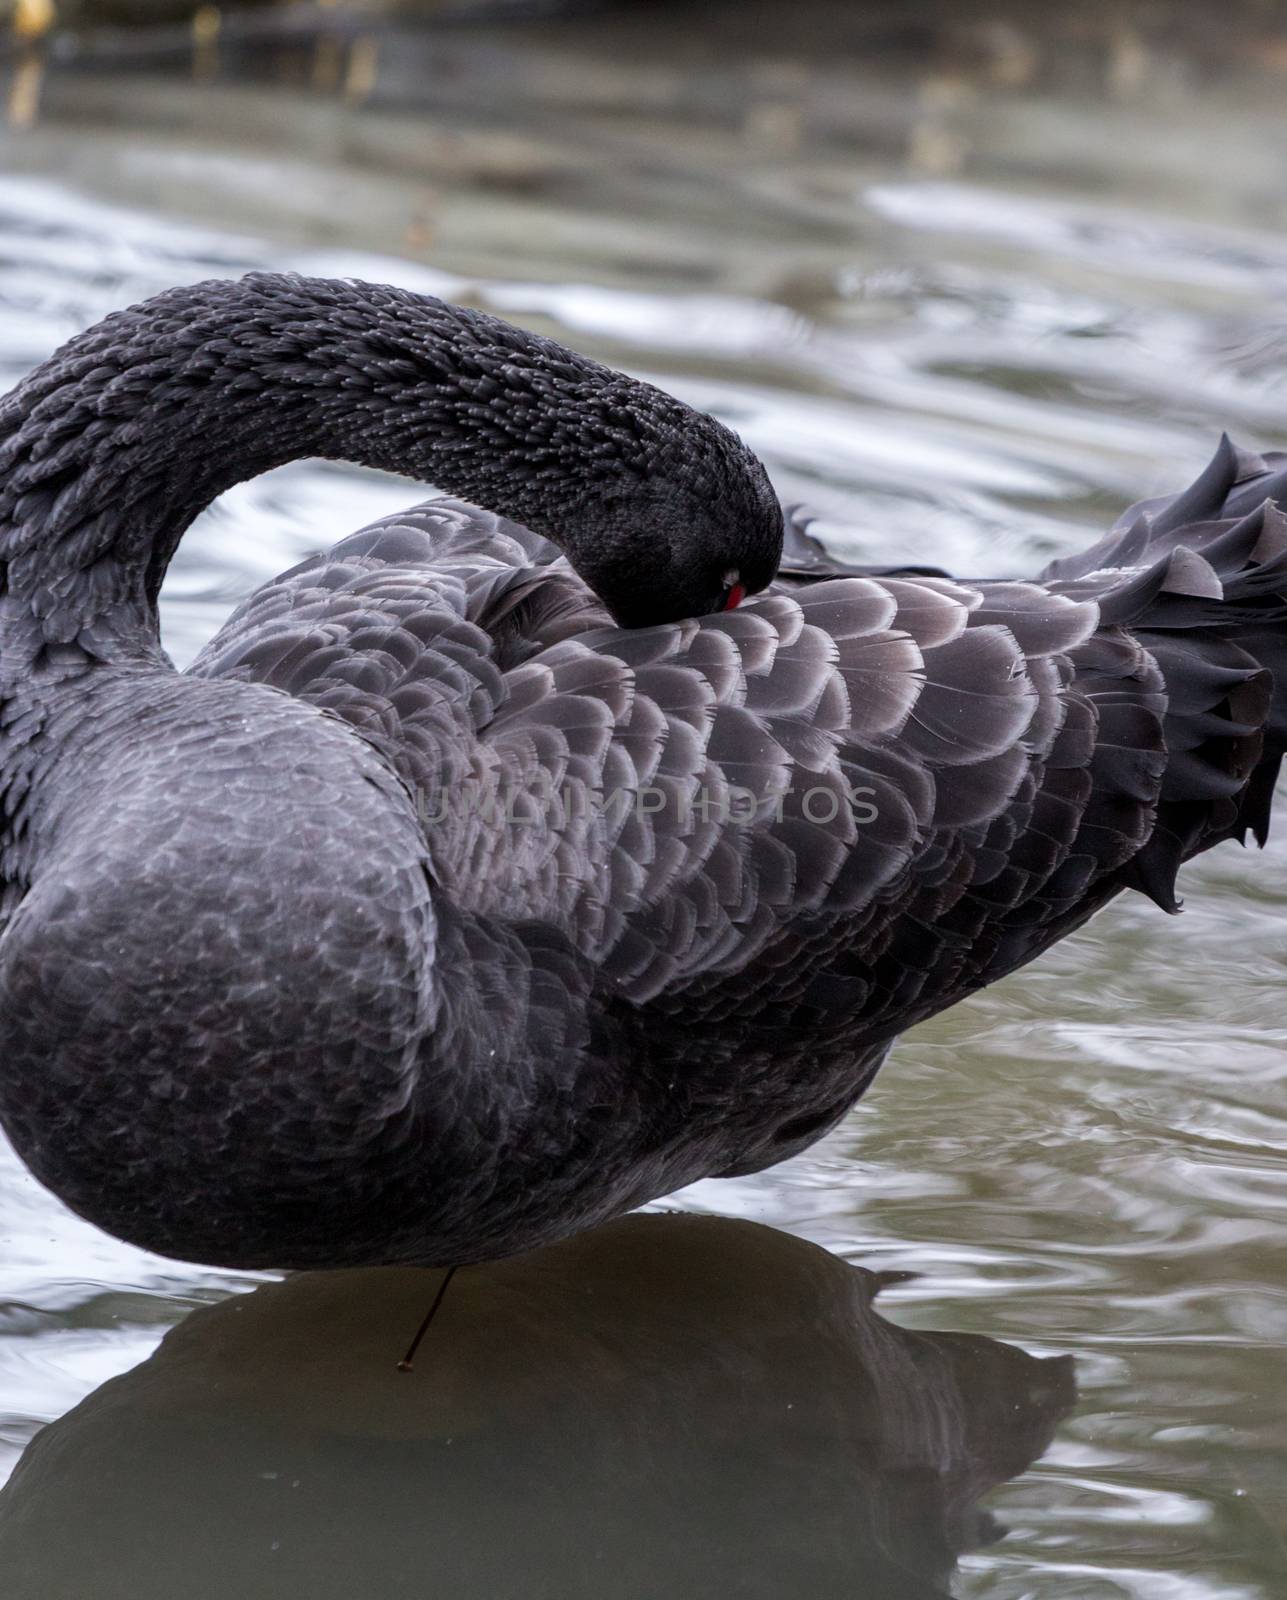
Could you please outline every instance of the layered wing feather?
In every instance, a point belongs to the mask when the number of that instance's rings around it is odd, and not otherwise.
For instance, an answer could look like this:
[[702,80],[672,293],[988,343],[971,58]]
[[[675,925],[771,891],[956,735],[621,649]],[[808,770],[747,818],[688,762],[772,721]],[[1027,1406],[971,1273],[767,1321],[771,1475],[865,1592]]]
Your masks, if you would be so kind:
[[192,670],[261,681],[320,706],[378,746],[421,805],[430,868],[445,896],[477,917],[556,931],[595,966],[604,1004],[626,1001],[661,1019],[883,1037],[1021,963],[1127,885],[1172,906],[1178,862],[1217,838],[1263,825],[1284,728],[1281,621],[1287,580],[1287,519],[1262,503],[1282,492],[1287,472],[1228,446],[1186,495],[1136,509],[1102,544],[1031,582],[959,583],[930,571],[845,570],[793,528],[784,575],[771,590],[732,613],[631,632],[617,630],[550,544],[495,516],[442,500],[380,523],[270,584],[240,609]]

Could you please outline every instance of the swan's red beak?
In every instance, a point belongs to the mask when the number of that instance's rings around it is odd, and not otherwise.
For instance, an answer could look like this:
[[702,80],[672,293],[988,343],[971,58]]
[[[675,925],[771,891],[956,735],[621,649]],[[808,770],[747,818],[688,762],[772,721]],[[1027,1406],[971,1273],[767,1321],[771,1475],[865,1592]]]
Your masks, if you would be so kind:
[[737,608],[745,598],[746,591],[744,585],[736,582],[730,589],[724,607],[726,611]]

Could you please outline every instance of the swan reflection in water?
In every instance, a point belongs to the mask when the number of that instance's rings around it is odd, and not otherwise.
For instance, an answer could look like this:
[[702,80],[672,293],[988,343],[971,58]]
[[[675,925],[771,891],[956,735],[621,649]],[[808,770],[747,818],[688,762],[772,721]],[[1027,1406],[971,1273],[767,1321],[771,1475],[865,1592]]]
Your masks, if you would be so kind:
[[1039,1457],[1075,1396],[1071,1357],[1040,1359],[981,1335],[907,1332],[878,1315],[872,1303],[889,1277],[856,1268],[809,1243],[758,1224],[676,1214],[634,1216],[525,1256],[459,1271],[410,1375],[395,1365],[440,1277],[429,1270],[381,1268],[302,1274],[195,1312],[137,1369],[110,1381],[33,1441],[0,1498],[0,1563],[7,1600],[260,1600],[383,1600],[434,1595],[457,1600],[722,1600],[726,1597],[917,1600],[946,1595],[958,1555],[1002,1533],[978,1499]]

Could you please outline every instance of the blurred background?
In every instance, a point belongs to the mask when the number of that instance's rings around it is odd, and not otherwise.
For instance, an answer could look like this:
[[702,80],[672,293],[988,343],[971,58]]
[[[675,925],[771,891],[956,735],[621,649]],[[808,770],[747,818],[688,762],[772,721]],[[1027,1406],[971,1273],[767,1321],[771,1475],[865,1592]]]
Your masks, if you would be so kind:
[[[1287,447],[1287,5],[1268,0],[1031,5],[917,0],[581,0],[198,5],[172,0],[17,0],[0,15],[0,378],[6,386],[77,329],[168,284],[270,266],[394,281],[499,311],[721,414],[762,454],[786,500],[807,503],[838,550],[1018,575],[1098,535],[1133,499],[1181,488],[1227,430],[1252,449]],[[962,1329],[1075,1361],[1081,1397],[1038,1464],[988,1498],[1009,1536],[963,1556],[954,1593],[991,1600],[1278,1600],[1287,1590],[1287,1285],[1287,1035],[1279,999],[1287,957],[1287,849],[1279,838],[1264,858],[1227,847],[1186,873],[1184,917],[1123,901],[1030,970],[913,1033],[848,1122],[806,1156],[757,1178],[699,1185],[673,1204],[772,1223],[865,1267],[907,1273],[882,1293],[883,1314],[911,1329]],[[147,1354],[187,1309],[249,1287],[246,1278],[162,1262],[116,1244],[65,1213],[5,1153],[0,1161],[0,1453],[6,1470],[40,1427]],[[226,495],[187,538],[164,594],[168,647],[183,662],[251,586],[370,519],[423,496],[413,484],[332,465],[299,463]]]

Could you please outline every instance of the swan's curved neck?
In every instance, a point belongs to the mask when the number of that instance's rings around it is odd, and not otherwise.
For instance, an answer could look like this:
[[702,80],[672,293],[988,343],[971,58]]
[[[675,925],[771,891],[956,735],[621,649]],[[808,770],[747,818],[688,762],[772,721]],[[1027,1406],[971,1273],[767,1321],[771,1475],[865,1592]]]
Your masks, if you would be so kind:
[[73,644],[101,657],[156,649],[155,603],[164,572],[183,533],[198,513],[230,485],[301,456],[318,455],[408,474],[515,518],[559,540],[579,566],[577,543],[592,537],[598,510],[654,471],[659,454],[693,423],[718,427],[670,398],[497,319],[389,287],[273,275],[180,288],[113,316],[70,342],[0,403],[0,592],[11,662],[17,630],[27,632],[35,649]]

